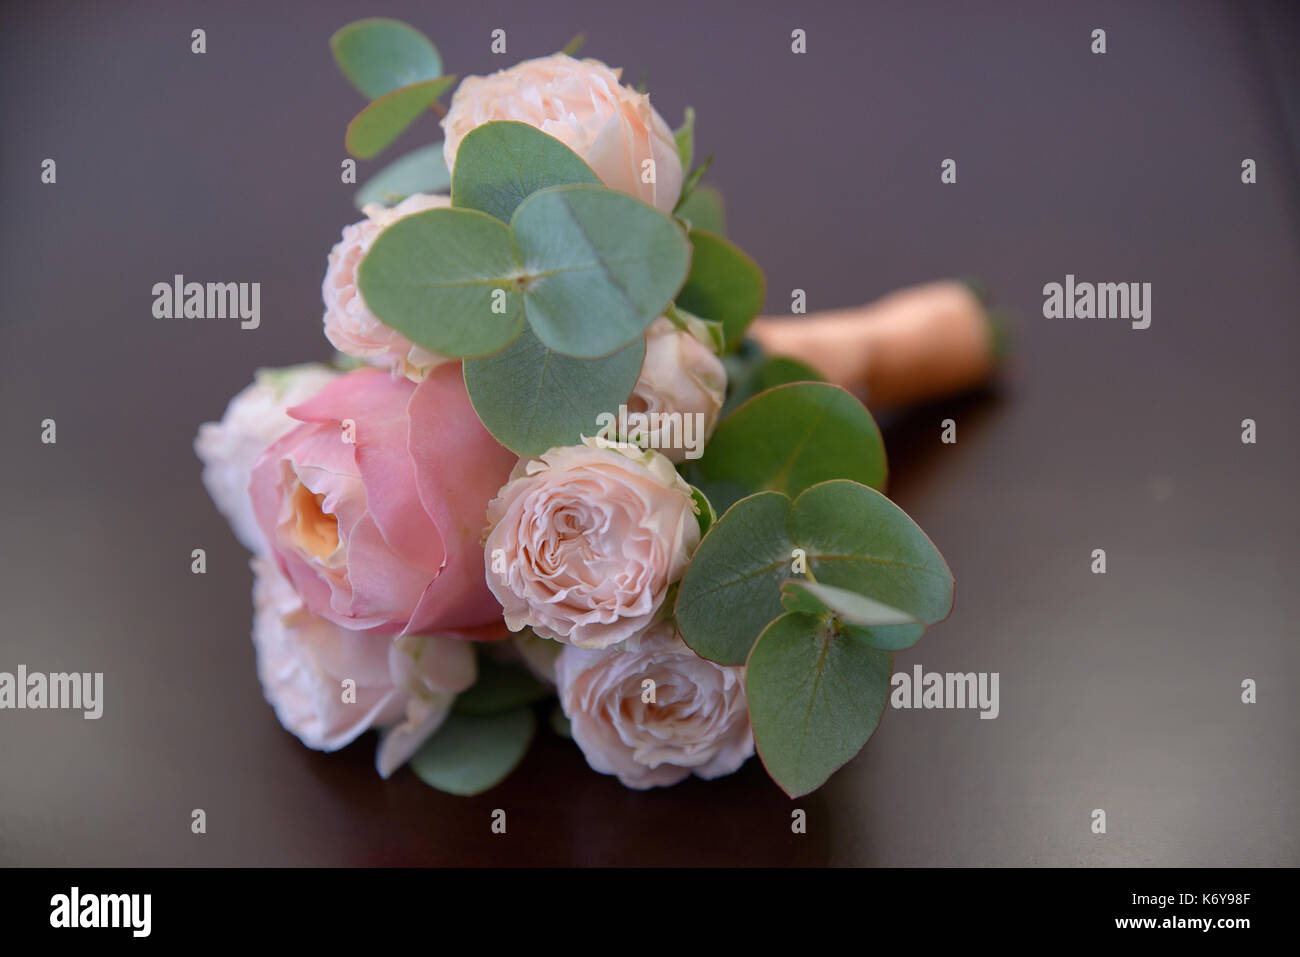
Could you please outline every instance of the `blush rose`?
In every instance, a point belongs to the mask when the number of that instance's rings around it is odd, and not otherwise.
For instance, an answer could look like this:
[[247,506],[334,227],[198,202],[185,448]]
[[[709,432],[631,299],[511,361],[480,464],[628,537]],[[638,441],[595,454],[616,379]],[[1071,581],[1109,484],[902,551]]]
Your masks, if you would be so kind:
[[535,460],[522,460],[487,511],[492,526],[484,546],[490,567],[487,583],[504,608],[505,621],[512,632],[530,625],[540,636],[586,647],[603,648],[621,641],[647,626],[663,604],[669,585],[680,579],[701,536],[689,485],[679,477],[668,459],[657,453],[590,438],[587,445],[553,448]]
[[501,628],[500,609],[485,585],[481,538],[487,505],[509,474],[516,457],[493,439],[473,413],[458,363],[439,366],[417,385],[372,369],[357,370],[337,378],[311,400],[289,411],[302,423],[269,447],[253,468],[250,489],[254,512],[274,557],[311,612],[345,628],[397,634],[454,633],[477,637]]
[[365,207],[366,220],[344,227],[341,240],[330,251],[322,292],[325,308],[323,323],[326,337],[338,351],[416,381],[423,379],[434,366],[453,360],[414,344],[399,332],[382,323],[368,308],[358,288],[357,271],[367,252],[385,228],[406,216],[451,205],[449,197],[442,195],[414,194],[390,209],[373,203]]
[[595,59],[577,59],[561,53],[526,61],[484,77],[468,76],[461,82],[442,121],[445,136],[444,155],[448,169],[453,169],[460,142],[473,128],[491,121],[515,121],[531,125],[561,141],[585,161],[605,186],[628,194],[670,214],[680,195],[684,175],[672,130],[650,104],[649,97],[621,84],[620,72]]
[[671,622],[662,622],[629,639],[622,648],[596,650],[567,646],[561,651],[555,666],[558,695],[573,735],[594,771],[616,775],[624,786],[639,789],[676,784],[692,774],[707,780],[735,772],[755,751],[744,686],[745,668],[719,665],[697,656],[675,633]]
[[263,369],[256,372],[255,381],[231,399],[220,421],[201,424],[193,447],[203,464],[202,480],[215,505],[229,522],[237,538],[254,554],[264,554],[267,546],[253,514],[248,488],[253,464],[270,444],[298,425],[286,410],[311,398],[340,373],[327,366],[314,363],[280,369]]

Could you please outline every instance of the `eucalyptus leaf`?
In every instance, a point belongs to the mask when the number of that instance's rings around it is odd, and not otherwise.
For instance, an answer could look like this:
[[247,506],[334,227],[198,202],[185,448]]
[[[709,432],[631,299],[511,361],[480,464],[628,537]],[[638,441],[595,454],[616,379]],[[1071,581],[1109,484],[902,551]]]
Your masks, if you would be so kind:
[[745,330],[762,308],[765,295],[765,283],[763,272],[755,262],[737,246],[721,236],[693,227],[688,235],[693,248],[690,274],[677,297],[677,304],[691,313],[723,324],[728,350],[739,346],[744,337]]
[[516,767],[526,752],[535,731],[535,718],[531,707],[492,715],[478,717],[452,713],[434,735],[410,760],[410,768],[427,784],[439,790],[461,796],[477,795],[497,785]]
[[800,360],[782,356],[760,356],[751,362],[728,362],[734,355],[723,359],[728,372],[728,385],[727,398],[718,416],[724,420],[739,406],[760,393],[777,386],[798,382],[821,382],[825,379],[818,371]]
[[480,210],[508,223],[516,209],[525,198],[540,189],[552,186],[583,183],[598,184],[599,180],[588,165],[559,140],[527,124],[510,121],[495,121],[480,125],[467,134],[458,146],[452,182],[453,205]]
[[742,495],[765,490],[781,491],[793,497],[815,484],[835,479],[848,479],[879,489],[886,479],[886,455],[879,429],[863,404],[841,387],[828,383],[801,383],[784,384],[768,390],[743,403],[719,424],[701,456],[688,471],[690,480],[702,486],[718,506],[725,508]]
[[783,613],[782,587],[786,579],[807,570],[809,579],[864,596],[907,613],[929,625],[946,618],[953,603],[953,581],[946,564],[929,539],[903,511],[874,489],[851,481],[837,480],[814,485],[793,501],[779,492],[761,492],[741,500],[724,513],[703,538],[682,580],[675,606],[676,621],[686,643],[701,656],[722,664],[743,664],[762,628]]
[[487,654],[480,654],[478,660],[478,676],[474,685],[456,697],[452,713],[467,715],[488,715],[517,710],[553,694],[554,689],[542,682],[523,666],[502,664]]
[[699,656],[726,665],[743,665],[759,632],[783,612],[780,587],[791,571],[791,554],[795,546],[788,530],[792,501],[778,492],[763,492],[741,500],[724,513],[703,537],[681,582],[675,605],[675,619],[684,640]]
[[411,195],[419,193],[430,194],[443,192],[450,187],[451,178],[444,161],[442,141],[411,151],[386,166],[365,182],[354,195],[353,203],[359,210],[372,202],[391,207]]
[[831,615],[846,623],[863,626],[889,626],[915,624],[923,624],[913,615],[854,592],[804,579],[787,579],[783,584],[783,603],[788,610],[819,615],[824,614]]
[[350,23],[339,30],[331,37],[330,44],[335,60],[346,77],[367,98],[373,100],[401,87],[439,77],[442,71],[441,57],[431,41],[420,32],[398,20],[383,18],[369,18]]
[[691,228],[713,233],[719,236],[725,236],[725,207],[721,192],[710,184],[701,184],[684,200],[679,203],[674,213],[679,219],[687,221]]
[[367,306],[380,320],[415,343],[444,355],[461,357],[487,355],[501,350],[517,338],[524,325],[523,305],[509,227],[487,214],[467,209],[441,208],[406,216],[382,231],[361,263],[358,274],[359,288]]
[[527,327],[507,349],[488,357],[466,360],[463,369],[469,396],[482,423],[499,442],[519,455],[536,456],[555,446],[578,444],[581,435],[593,435],[599,430],[598,416],[605,411],[613,414],[628,397],[636,383],[644,359],[645,343],[641,338],[616,353],[596,359],[580,359],[552,352]]
[[908,613],[848,590],[802,579],[788,579],[783,583],[782,602],[787,611],[805,613],[834,619],[842,626],[842,630],[876,648],[889,651],[902,650],[913,646],[925,632],[925,623]]
[[807,614],[789,613],[776,618],[759,636],[748,659],[746,690],[756,747],[769,774],[790,797],[797,797],[815,790],[861,749],[877,726],[888,701],[892,671],[892,653],[870,647],[840,632],[834,625]]
[[693,501],[698,510],[697,515],[701,536],[707,533],[718,517],[714,507],[706,495],[699,489],[692,486],[691,491]]
[[691,250],[682,229],[672,217],[621,193],[590,185],[555,186],[533,193],[517,207],[511,222],[525,280],[527,321],[542,342],[557,353],[584,358],[605,356],[634,342],[667,307],[686,279]]
[[444,76],[397,88],[376,99],[355,116],[348,126],[344,145],[352,155],[364,159],[372,158],[380,153],[400,135],[418,116],[432,105],[455,81],[455,76]]

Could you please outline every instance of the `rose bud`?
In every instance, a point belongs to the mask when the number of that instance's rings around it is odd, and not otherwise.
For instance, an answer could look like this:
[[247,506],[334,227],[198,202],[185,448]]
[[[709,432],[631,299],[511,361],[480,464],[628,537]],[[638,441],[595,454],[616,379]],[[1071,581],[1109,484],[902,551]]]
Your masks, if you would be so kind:
[[671,622],[659,623],[629,639],[623,649],[592,650],[568,646],[563,649],[555,665],[559,701],[571,724],[573,736],[594,771],[616,775],[624,786],[639,789],[675,784],[692,774],[707,780],[735,772],[755,751],[744,686],[745,670],[743,666],[723,666],[699,657],[676,636]]
[[[681,431],[672,434],[678,427],[649,429],[643,444],[659,451],[675,463],[680,463],[688,456],[697,458],[713,429],[725,398],[727,378],[722,362],[712,350],[689,332],[679,328],[666,318],[660,317],[651,324],[646,333],[646,351],[640,376],[627,403],[628,414],[681,415]],[[687,423],[686,416],[697,416],[702,429]]]
[[229,522],[237,538],[252,552],[262,555],[268,547],[253,514],[248,488],[252,468],[256,460],[269,445],[298,424],[288,414],[287,409],[311,398],[339,374],[334,370],[321,364],[305,364],[288,368],[258,370],[254,382],[231,399],[221,420],[200,425],[194,448],[203,465],[202,480],[214,503]]
[[679,477],[669,460],[657,453],[590,438],[587,445],[553,448],[535,460],[522,460],[487,511],[492,527],[484,546],[489,568],[486,581],[503,606],[507,626],[514,632],[530,625],[540,636],[586,647],[603,648],[621,641],[647,626],[663,603],[670,584],[680,579],[701,536],[689,485]]
[[388,728],[376,763],[385,778],[403,764],[446,718],[456,694],[469,688],[477,678],[473,646],[457,638],[425,636],[394,637],[372,631],[349,631],[311,613],[274,563],[254,558],[254,640],[260,683],[281,724],[311,749],[337,751],[371,728]]
[[[680,196],[683,174],[673,132],[651,105],[648,96],[620,84],[621,72],[591,58],[579,60],[562,53],[526,61],[484,77],[468,76],[460,84],[443,119],[445,162],[453,171],[459,143],[473,128],[491,121],[516,121],[533,126],[563,143],[586,162],[605,186],[631,195],[669,214]],[[646,183],[647,161],[653,161],[653,182]]]
[[289,411],[302,423],[266,450],[253,469],[250,489],[255,515],[276,559],[310,611],[348,629],[376,629],[386,633],[417,634],[432,632],[487,637],[477,629],[500,629],[500,609],[485,585],[481,537],[487,504],[508,476],[516,458],[485,431],[468,400],[459,363],[440,365],[419,385],[366,368],[336,378],[317,397]]
[[362,260],[382,231],[396,221],[412,214],[450,206],[449,197],[442,195],[414,194],[390,209],[377,204],[368,204],[363,210],[367,218],[344,228],[341,239],[331,250],[322,289],[325,311],[323,319],[325,335],[332,345],[341,352],[415,381],[423,379],[434,366],[453,360],[414,344],[374,316],[363,300],[357,282],[357,271]]

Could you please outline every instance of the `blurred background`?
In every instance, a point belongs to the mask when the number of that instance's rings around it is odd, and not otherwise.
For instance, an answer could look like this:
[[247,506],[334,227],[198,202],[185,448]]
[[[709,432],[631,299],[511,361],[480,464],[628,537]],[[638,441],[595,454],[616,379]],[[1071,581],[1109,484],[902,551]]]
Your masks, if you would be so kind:
[[[1287,3],[684,2],[262,3],[6,3],[0,35],[3,101],[0,398],[3,456],[0,670],[104,672],[104,717],[88,722],[77,712],[0,711],[0,864],[238,864],[1276,865],[1300,863],[1300,610],[1296,441],[1300,184],[1300,7]],[[769,311],[786,311],[792,288],[806,289],[810,310],[855,304],[929,278],[978,276],[1012,317],[1013,355],[998,388],[889,417],[890,493],[943,550],[958,583],[955,615],[895,660],[895,669],[1000,673],[1000,713],[889,710],[863,753],[816,794],[791,803],[753,761],[731,778],[641,794],[589,770],[575,746],[546,732],[503,786],[472,800],[438,794],[406,771],[385,783],[373,773],[373,735],[332,757],[308,751],[278,725],[253,671],[247,557],[203,492],[192,438],[260,368],[326,358],[319,289],[329,249],[356,214],[340,174],[345,123],[365,104],[334,67],[327,40],[345,22],[374,14],[402,18],[431,36],[451,72],[480,74],[553,51],[584,30],[584,52],[642,79],[670,126],[694,106],[698,155],[715,154],[708,180],[726,196],[729,234],[767,270]],[[261,282],[262,327],[153,319],[151,286],[179,272],[191,280]],[[1070,273],[1080,280],[1152,283],[1152,326],[1042,318],[1043,285]],[[359,175],[441,135],[431,115]],[[508,834],[490,835],[491,809],[508,810]],[[507,30],[508,55],[490,54],[490,31]],[[790,834],[793,807],[808,811],[808,834]],[[190,574],[194,547],[207,549],[208,574]],[[42,419],[57,420],[57,445],[40,444]],[[957,444],[940,443],[941,420],[957,420]],[[1241,443],[1242,419],[1258,422],[1258,444]],[[957,184],[939,182],[943,159],[957,160]],[[792,29],[807,31],[807,54],[790,53]],[[193,808],[206,810],[207,835],[190,833]],[[192,29],[206,30],[207,54],[190,53]],[[1089,572],[1097,547],[1107,549],[1107,575]],[[1090,52],[1092,29],[1106,29],[1107,53]],[[40,182],[44,158],[57,160],[57,184]],[[1241,183],[1242,159],[1256,160],[1258,183]],[[1106,809],[1108,833],[1090,832],[1094,808]],[[1258,682],[1258,703],[1240,702],[1245,678]]]

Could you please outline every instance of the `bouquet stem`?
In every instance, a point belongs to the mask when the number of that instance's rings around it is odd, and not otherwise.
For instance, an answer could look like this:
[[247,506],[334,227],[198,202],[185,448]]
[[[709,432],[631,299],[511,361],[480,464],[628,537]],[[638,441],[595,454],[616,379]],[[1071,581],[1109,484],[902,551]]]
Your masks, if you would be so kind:
[[1003,330],[974,289],[962,281],[946,280],[905,288],[869,304],[816,312],[802,318],[760,316],[747,332],[769,355],[783,355],[805,361],[832,381],[858,394],[873,408],[891,408],[936,399],[970,389],[989,378],[1001,355]]

